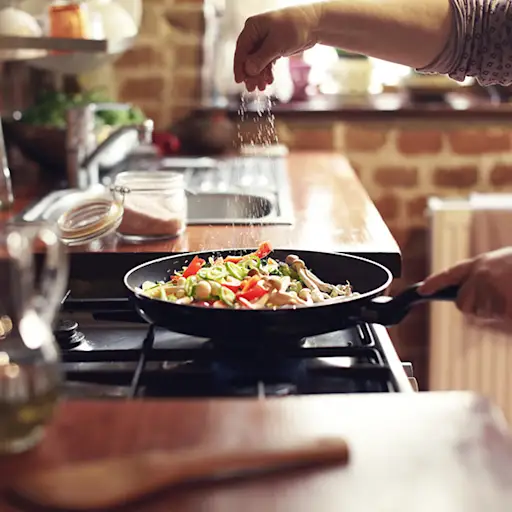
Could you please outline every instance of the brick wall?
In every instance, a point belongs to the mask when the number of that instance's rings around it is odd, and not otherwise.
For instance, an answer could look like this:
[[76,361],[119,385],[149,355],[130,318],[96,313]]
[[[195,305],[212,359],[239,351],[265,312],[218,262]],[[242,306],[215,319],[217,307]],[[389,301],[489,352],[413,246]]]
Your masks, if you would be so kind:
[[136,103],[154,120],[157,128],[165,128],[174,120],[182,116],[199,101],[201,92],[202,39],[204,29],[203,0],[144,0],[143,20],[136,45],[115,62],[114,71],[118,100]]
[[[423,120],[402,122],[390,120],[383,122],[365,123],[307,122],[298,118],[287,122],[277,121],[279,139],[293,148],[332,150],[343,152],[350,160],[364,185],[399,244],[403,253],[404,267],[403,278],[396,283],[395,289],[423,279],[428,271],[428,254],[427,221],[425,210],[427,198],[432,195],[443,196],[466,195],[471,192],[512,191],[512,126],[474,120],[463,124],[444,120],[434,122]],[[428,362],[428,341],[426,308],[418,308],[398,327],[393,329],[392,336],[403,360],[412,360],[422,385],[426,385],[426,366]]]
[[[348,156],[366,188],[402,249],[404,262],[404,277],[394,285],[396,289],[424,278],[428,271],[427,221],[424,214],[427,196],[465,195],[472,191],[488,192],[512,189],[512,124],[499,126],[494,123],[461,123],[442,120],[434,122],[420,119],[416,122],[391,120],[369,123],[346,123],[324,120],[309,122],[299,114],[293,120],[277,120],[277,129],[280,141],[287,144],[290,148],[339,151]],[[200,98],[200,71],[202,60],[202,39],[204,27],[203,0],[144,0],[144,17],[136,46],[115,63],[113,71],[119,99],[136,103],[154,120],[158,128],[164,128],[195,106]],[[425,388],[428,351],[427,317],[425,308],[418,308],[398,327],[393,329],[392,336],[402,358],[413,362],[421,385]]]

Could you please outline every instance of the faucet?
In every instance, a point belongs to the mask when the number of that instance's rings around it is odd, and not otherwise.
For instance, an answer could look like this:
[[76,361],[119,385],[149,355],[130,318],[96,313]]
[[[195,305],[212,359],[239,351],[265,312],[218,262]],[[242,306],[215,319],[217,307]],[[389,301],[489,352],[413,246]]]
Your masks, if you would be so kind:
[[10,170],[8,166],[5,144],[3,133],[1,115],[0,118],[0,210],[8,209],[14,204],[14,199],[11,176]]
[[135,131],[138,135],[138,144],[151,144],[153,129],[153,121],[147,120],[139,125],[130,125],[122,126],[114,130],[99,146],[96,141],[95,126],[95,112],[109,110],[126,110],[130,108],[128,104],[93,103],[85,106],[72,108],[67,111],[67,136],[66,141],[67,163],[67,176],[70,187],[84,190],[100,184],[99,169],[99,163],[105,152],[109,150],[116,142],[126,134]]

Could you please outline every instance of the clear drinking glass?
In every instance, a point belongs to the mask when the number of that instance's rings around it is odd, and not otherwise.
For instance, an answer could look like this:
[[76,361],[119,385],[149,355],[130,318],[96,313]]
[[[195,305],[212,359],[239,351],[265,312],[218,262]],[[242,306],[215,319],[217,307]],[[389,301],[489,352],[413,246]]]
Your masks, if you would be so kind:
[[0,119],[0,210],[4,210],[9,209],[13,205],[14,199],[10,170],[8,166],[6,151],[3,134],[1,116]]
[[68,270],[68,260],[65,248],[54,229],[45,225],[24,224],[20,226],[13,226],[0,234],[0,454],[23,452],[35,446],[42,437],[58,400],[61,378],[59,366],[60,353],[53,335],[52,326],[67,288]]

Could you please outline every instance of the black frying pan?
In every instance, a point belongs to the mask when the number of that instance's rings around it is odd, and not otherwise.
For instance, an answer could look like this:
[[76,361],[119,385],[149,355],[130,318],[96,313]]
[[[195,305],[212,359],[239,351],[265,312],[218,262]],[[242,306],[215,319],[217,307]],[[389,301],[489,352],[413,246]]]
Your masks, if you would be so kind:
[[255,251],[255,249],[231,250],[190,253],[171,256],[147,262],[132,269],[125,275],[124,282],[132,294],[138,312],[146,321],[179,333],[208,338],[221,341],[246,342],[262,340],[292,340],[339,330],[364,322],[391,325],[397,324],[406,316],[411,306],[424,300],[455,300],[459,288],[450,287],[428,297],[420,296],[417,292],[418,284],[412,286],[394,298],[380,297],[392,282],[392,275],[384,266],[366,259],[349,255],[297,250],[273,250],[271,257],[283,262],[288,254],[297,254],[316,275],[325,282],[333,284],[351,283],[353,290],[361,294],[341,303],[272,310],[219,309],[177,304],[147,297],[135,291],[145,281],[155,281],[168,280],[175,270],[180,270],[197,255],[206,260],[210,257],[247,254]]

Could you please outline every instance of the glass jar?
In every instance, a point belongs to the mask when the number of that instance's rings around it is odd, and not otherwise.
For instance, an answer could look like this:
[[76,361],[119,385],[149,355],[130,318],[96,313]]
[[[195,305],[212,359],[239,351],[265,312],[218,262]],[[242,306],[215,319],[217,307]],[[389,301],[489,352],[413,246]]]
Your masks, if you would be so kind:
[[81,245],[101,239],[115,233],[122,220],[123,210],[124,194],[120,191],[113,188],[111,194],[108,190],[94,198],[86,200],[67,211],[63,213],[57,221],[58,233],[62,241],[67,245],[72,246]]
[[125,239],[133,242],[160,239],[170,239],[180,236],[186,228],[187,210],[187,199],[183,174],[169,171],[129,171],[118,174],[115,180],[114,189],[121,192],[124,196],[124,210],[122,220],[116,231]]
[[87,6],[85,2],[75,1],[57,0],[52,2],[49,8],[49,35],[52,37],[63,38],[86,39],[90,37],[90,25]]

